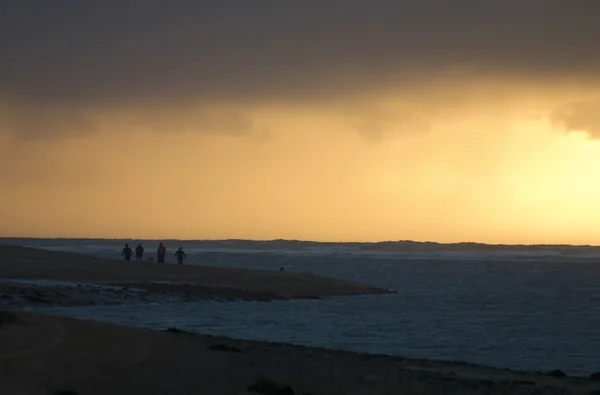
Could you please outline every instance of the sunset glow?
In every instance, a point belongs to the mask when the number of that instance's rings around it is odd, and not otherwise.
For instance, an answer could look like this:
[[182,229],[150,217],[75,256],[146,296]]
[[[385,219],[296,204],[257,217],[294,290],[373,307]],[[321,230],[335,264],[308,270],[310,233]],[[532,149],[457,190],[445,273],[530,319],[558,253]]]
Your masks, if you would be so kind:
[[[600,79],[590,74],[549,69],[542,73],[515,65],[469,63],[469,56],[451,52],[438,54],[449,59],[443,66],[421,70],[418,59],[387,64],[377,74],[373,56],[361,71],[360,64],[323,62],[323,70],[309,65],[322,60],[316,52],[303,67],[298,54],[291,53],[285,67],[270,76],[252,61],[271,65],[278,57],[263,60],[258,52],[249,55],[239,48],[234,56],[249,56],[238,74],[218,77],[232,66],[225,54],[221,69],[211,64],[195,74],[184,57],[172,71],[160,58],[129,68],[130,80],[110,74],[111,85],[81,71],[88,63],[73,66],[73,84],[57,89],[49,76],[46,91],[21,91],[21,85],[0,95],[0,175],[3,190],[0,199],[0,236],[218,239],[223,238],[273,239],[277,238],[339,241],[418,240],[502,243],[597,243],[600,229],[600,136]],[[144,74],[147,67],[155,67],[158,74]],[[178,80],[177,66],[186,77]]]

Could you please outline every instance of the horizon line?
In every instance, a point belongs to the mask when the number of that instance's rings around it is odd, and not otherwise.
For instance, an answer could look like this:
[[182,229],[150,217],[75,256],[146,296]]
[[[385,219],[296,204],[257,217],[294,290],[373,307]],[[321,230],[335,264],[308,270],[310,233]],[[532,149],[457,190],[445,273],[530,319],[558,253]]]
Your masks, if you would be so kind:
[[87,237],[44,237],[22,236],[0,236],[0,240],[11,239],[42,240],[88,240],[111,241],[134,241],[138,240],[159,242],[164,241],[197,242],[219,242],[236,241],[262,243],[269,242],[292,242],[303,243],[326,244],[373,244],[396,243],[428,244],[451,245],[472,244],[493,247],[558,247],[600,247],[600,245],[584,244],[568,244],[546,243],[525,244],[521,243],[490,243],[471,241],[450,242],[424,241],[403,239],[393,240],[367,241],[319,241],[304,239],[248,239],[238,238],[216,239],[188,239],[166,238],[162,239],[152,238],[129,238],[131,237],[119,238]]

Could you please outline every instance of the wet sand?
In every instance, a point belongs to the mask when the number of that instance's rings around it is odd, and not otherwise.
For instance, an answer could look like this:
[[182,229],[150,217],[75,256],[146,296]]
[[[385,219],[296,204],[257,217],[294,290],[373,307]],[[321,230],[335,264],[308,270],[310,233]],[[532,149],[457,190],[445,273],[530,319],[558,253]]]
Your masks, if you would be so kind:
[[[261,301],[288,300],[289,298],[277,294],[246,291],[233,288],[203,286],[194,284],[174,283],[169,284],[145,282],[94,284],[75,282],[71,284],[51,285],[40,283],[34,283],[0,280],[0,308],[11,309],[19,309],[27,307],[60,307],[145,304],[160,303],[174,303],[208,301],[221,302],[244,301]],[[310,296],[302,296],[303,299]],[[316,296],[310,298],[320,298]]]
[[316,395],[358,394],[362,395],[429,394],[467,395],[476,394],[585,394],[600,393],[600,383],[590,379],[565,377],[557,378],[541,374],[514,372],[465,364],[378,356],[280,344],[227,339],[181,332],[160,332],[35,313],[15,312],[16,321],[4,312],[0,316],[0,357],[0,394],[45,395],[68,389],[82,395],[119,394],[211,394],[234,395],[259,393],[277,395],[311,394]]

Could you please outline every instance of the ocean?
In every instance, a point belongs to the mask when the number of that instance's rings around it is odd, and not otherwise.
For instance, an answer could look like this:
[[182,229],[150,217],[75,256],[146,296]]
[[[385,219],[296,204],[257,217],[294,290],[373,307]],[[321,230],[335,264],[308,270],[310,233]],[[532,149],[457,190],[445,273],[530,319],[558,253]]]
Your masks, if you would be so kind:
[[[323,243],[281,240],[258,242],[239,240],[209,241],[184,241],[166,240],[165,244],[172,254],[178,246],[183,246],[188,256],[187,264],[227,267],[239,267],[307,272],[368,283],[398,291],[394,294],[293,301],[220,303],[212,302],[134,306],[106,306],[42,309],[47,312],[157,329],[175,327],[201,333],[249,339],[274,341],[374,353],[475,363],[503,368],[538,371],[560,369],[572,375],[586,375],[600,370],[600,247],[582,246],[492,246],[472,243],[446,244],[409,242],[363,243]],[[114,258],[118,258],[125,241],[135,246],[139,241],[74,239],[0,239],[0,243],[15,244]],[[153,256],[157,241],[142,241],[148,254]]]

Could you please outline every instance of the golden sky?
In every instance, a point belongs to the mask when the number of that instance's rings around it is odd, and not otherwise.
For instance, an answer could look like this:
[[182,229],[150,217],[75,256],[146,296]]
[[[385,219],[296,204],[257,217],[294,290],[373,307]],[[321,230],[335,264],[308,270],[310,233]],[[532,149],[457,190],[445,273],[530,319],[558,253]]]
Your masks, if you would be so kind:
[[[403,39],[405,56],[386,62],[394,46],[379,49],[358,43],[357,55],[338,54],[342,60],[318,62],[322,47],[303,67],[298,56],[278,58],[273,47],[245,56],[247,63],[222,74],[240,54],[227,56],[225,44],[208,59],[180,58],[182,78],[177,77],[178,65],[165,66],[162,57],[123,68],[129,79],[95,64],[95,73],[82,73],[89,65],[82,55],[70,64],[58,45],[45,57],[15,50],[16,59],[23,53],[23,65],[39,60],[36,67],[49,75],[18,72],[5,65],[0,78],[12,83],[0,96],[0,236],[217,239],[226,238],[267,239],[281,238],[326,241],[371,241],[404,239],[450,242],[597,244],[600,228],[600,80],[575,63],[548,65],[549,57],[536,65],[494,63],[493,51],[485,50],[484,62],[467,50],[479,41],[462,42],[455,37],[456,61],[422,69],[411,61],[411,40]],[[360,63],[361,47],[370,58],[380,56],[382,69],[374,62]],[[259,66],[265,58],[278,65],[271,76]],[[286,45],[290,53],[303,52],[300,40]],[[330,42],[347,43],[346,36],[329,33]],[[66,45],[65,55],[82,53]],[[188,60],[199,66],[196,72],[185,64]],[[544,27],[535,25],[530,37],[534,36]],[[526,54],[525,47],[520,47],[512,54]],[[339,17],[339,27],[352,16]],[[30,15],[15,7],[15,15]],[[454,60],[449,49],[444,59]],[[57,69],[61,63],[73,70]],[[527,34],[527,20],[520,29]],[[184,32],[194,32],[192,24]]]

